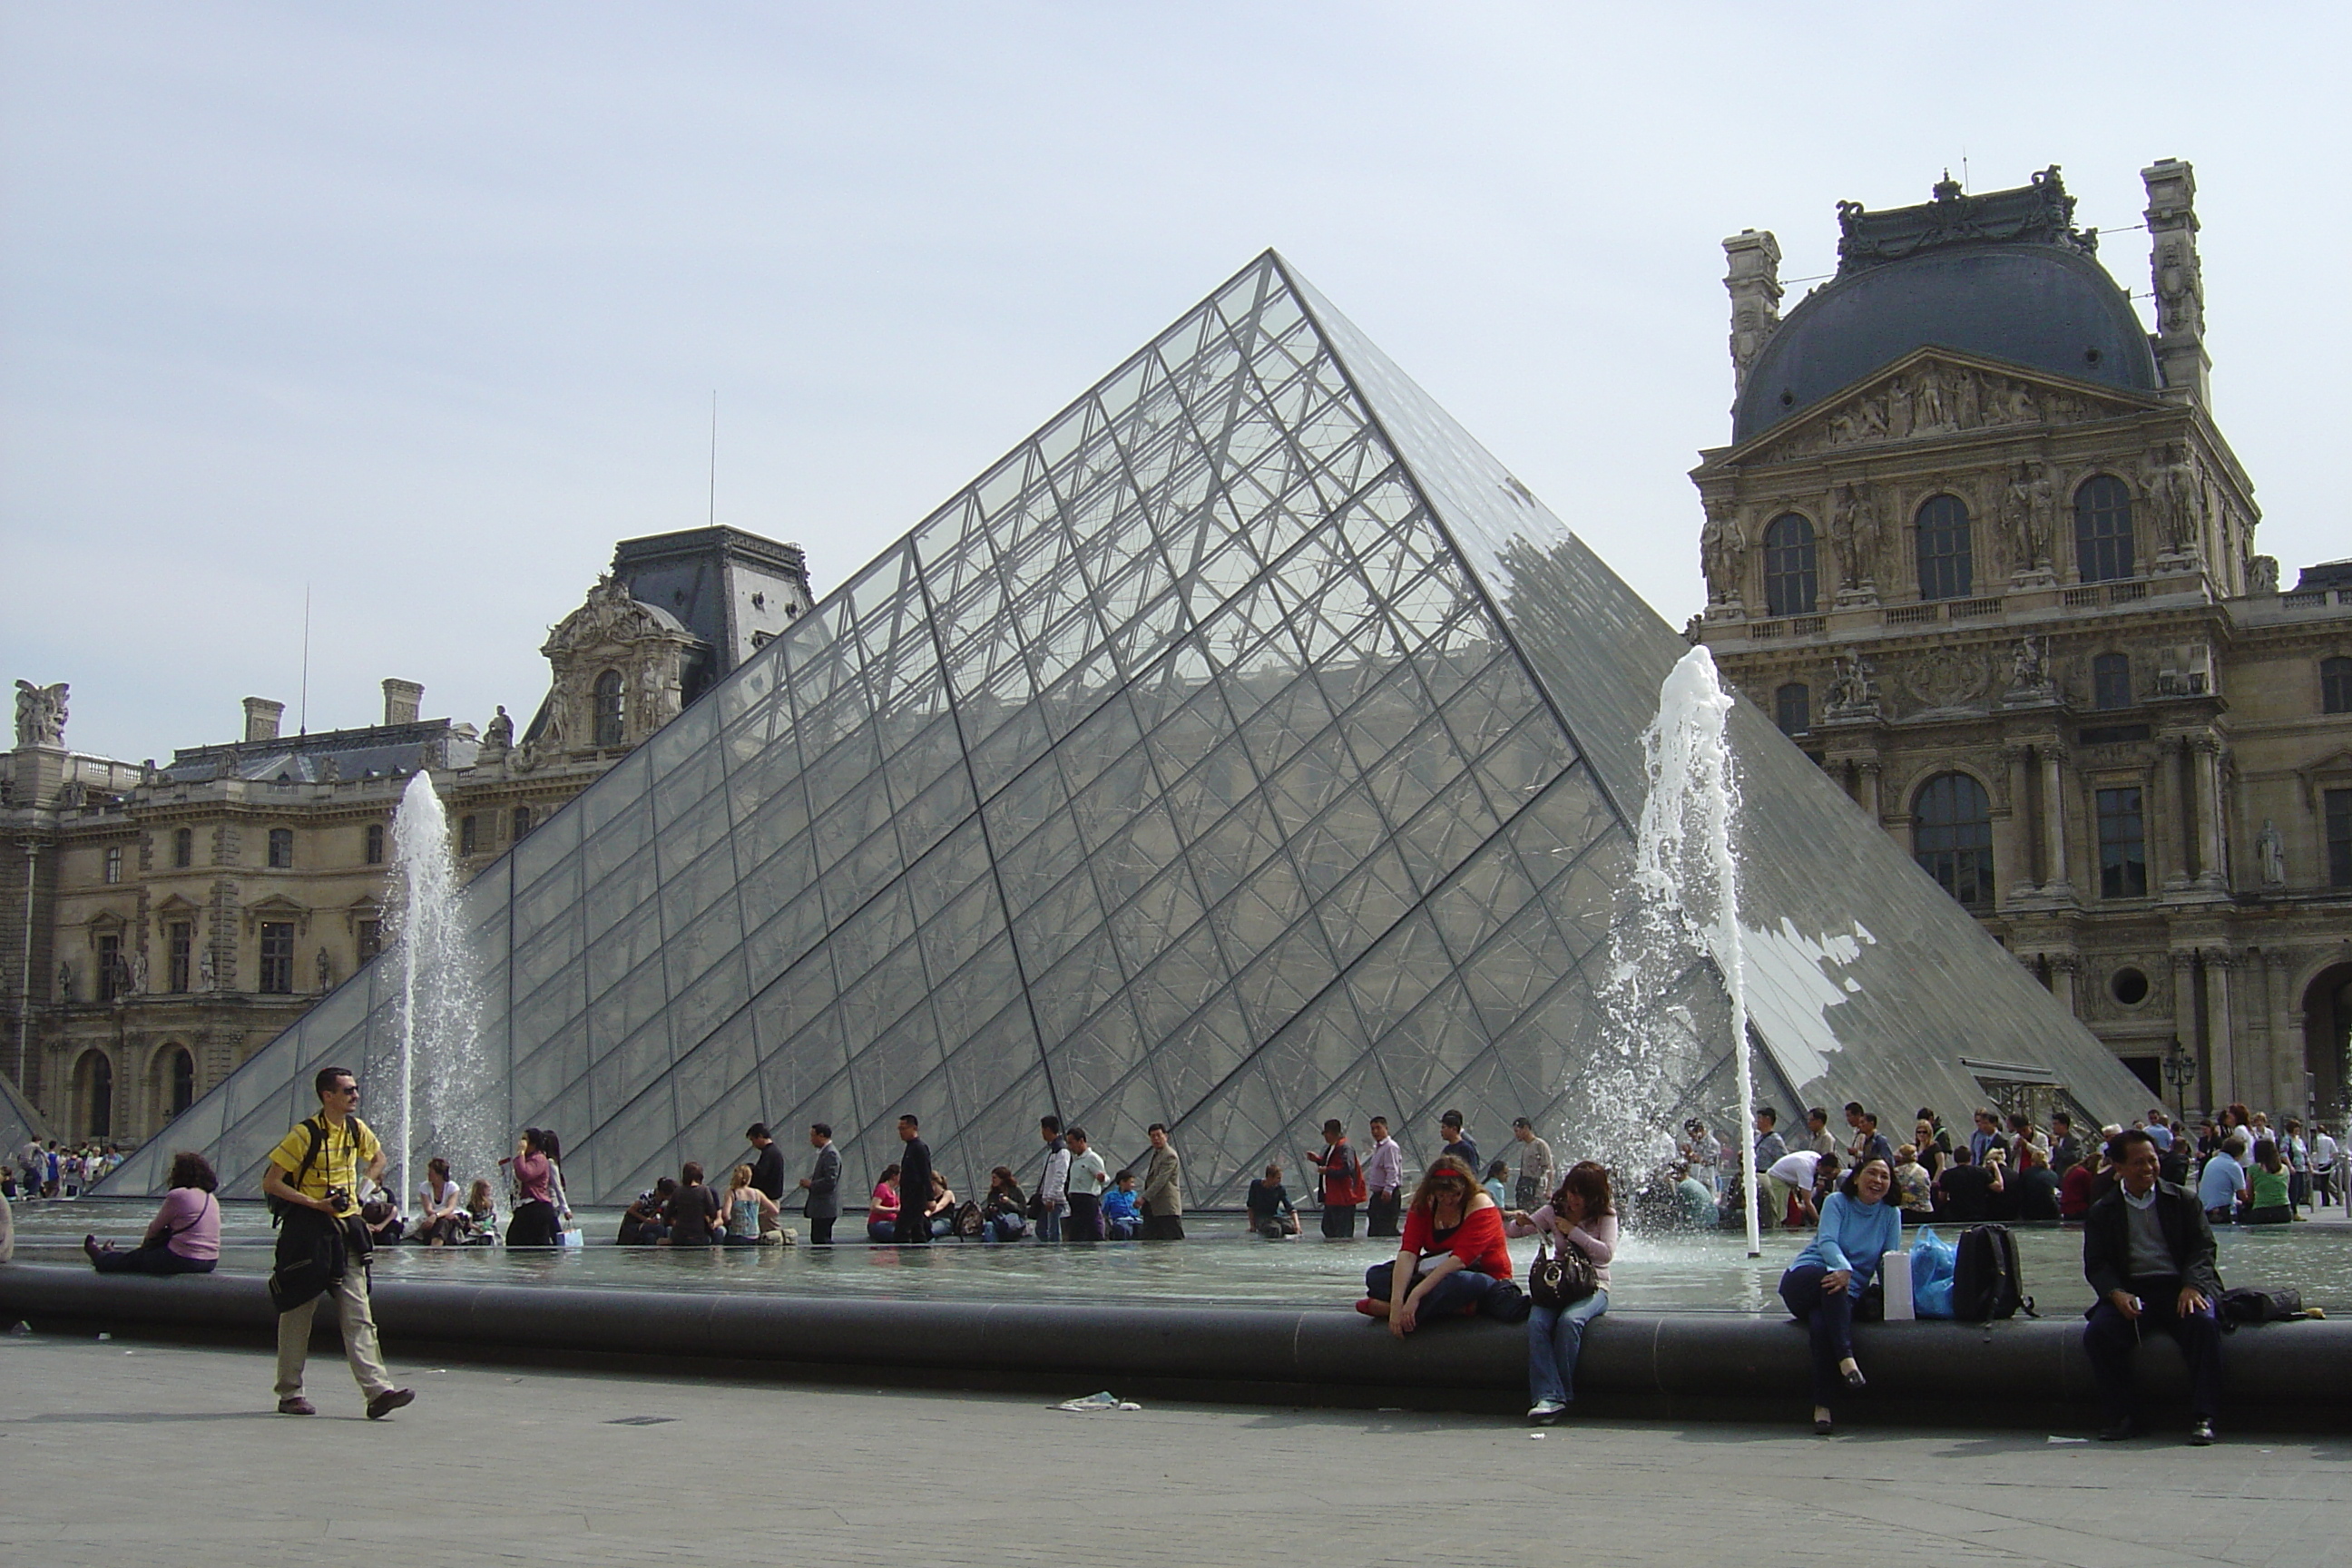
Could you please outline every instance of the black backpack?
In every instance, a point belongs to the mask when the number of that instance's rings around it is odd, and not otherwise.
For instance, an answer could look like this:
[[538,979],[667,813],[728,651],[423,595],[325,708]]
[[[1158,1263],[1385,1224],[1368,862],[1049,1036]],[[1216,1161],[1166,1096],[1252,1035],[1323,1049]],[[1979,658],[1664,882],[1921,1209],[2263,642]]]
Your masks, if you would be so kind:
[[2019,1253],[2012,1235],[2004,1225],[1977,1225],[1962,1229],[1957,1242],[1952,1299],[1954,1318],[1958,1321],[1982,1322],[2011,1318],[2021,1310],[2035,1316],[2032,1300],[2021,1294]]
[[2216,1307],[2223,1329],[2231,1331],[2242,1325],[2257,1325],[2302,1319],[2305,1314],[2300,1291],[2291,1289],[2270,1289],[2241,1287],[2223,1289]]

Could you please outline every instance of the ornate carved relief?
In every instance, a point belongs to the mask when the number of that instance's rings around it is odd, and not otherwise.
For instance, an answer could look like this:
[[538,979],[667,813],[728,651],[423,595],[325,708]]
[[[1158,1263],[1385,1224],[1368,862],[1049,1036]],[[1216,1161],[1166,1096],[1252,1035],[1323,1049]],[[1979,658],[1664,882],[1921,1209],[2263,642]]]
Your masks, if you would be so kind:
[[1901,677],[1904,689],[1926,709],[1943,710],[1979,706],[1991,680],[1990,672],[1982,648],[1946,646],[1928,649],[1906,659]]
[[2008,376],[1928,360],[1811,418],[1771,445],[1758,460],[1772,461],[1913,437],[2038,424],[2066,424],[2107,417],[2118,409],[2101,400]]

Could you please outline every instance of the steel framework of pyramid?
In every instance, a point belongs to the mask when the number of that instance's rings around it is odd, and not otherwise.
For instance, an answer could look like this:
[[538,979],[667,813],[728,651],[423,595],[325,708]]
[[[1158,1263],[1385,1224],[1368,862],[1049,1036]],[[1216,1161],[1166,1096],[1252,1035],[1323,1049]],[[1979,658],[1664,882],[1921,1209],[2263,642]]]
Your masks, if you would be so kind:
[[[835,1128],[856,1187],[892,1156],[894,1118],[911,1110],[960,1189],[1035,1161],[1041,1113],[1084,1124],[1113,1161],[1141,1153],[1149,1122],[1170,1125],[1194,1202],[1230,1203],[1262,1164],[1314,1146],[1323,1119],[1387,1114],[1414,1157],[1433,1155],[1436,1114],[1454,1106],[1494,1144],[1517,1114],[1573,1131],[1605,1080],[1607,949],[1644,784],[1639,737],[1684,643],[1544,507],[1274,253],[1267,252],[1023,444],[468,885],[464,905],[488,974],[485,1040],[510,1125],[557,1128],[574,1197],[622,1202],[686,1160],[731,1157],[751,1122]],[[1745,914],[1766,1094],[1967,1110],[1997,1078],[2053,1083],[2097,1117],[2126,1115],[2146,1091],[1751,706],[1740,704],[1733,734],[1747,784]],[[231,1189],[252,1192],[268,1148],[314,1105],[309,1079],[327,1060],[382,1065],[396,1034],[400,987],[389,952],[256,1056],[115,1175],[110,1191],[153,1190],[170,1147],[211,1149]],[[1662,1119],[1730,1104],[1727,1011],[1712,967],[1685,973]]]

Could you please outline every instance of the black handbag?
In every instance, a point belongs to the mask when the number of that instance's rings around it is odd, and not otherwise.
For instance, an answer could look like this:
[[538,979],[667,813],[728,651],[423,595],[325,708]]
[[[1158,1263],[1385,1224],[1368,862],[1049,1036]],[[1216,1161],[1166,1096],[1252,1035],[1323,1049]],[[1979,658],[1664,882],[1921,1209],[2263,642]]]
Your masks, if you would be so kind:
[[1535,1306],[1554,1310],[1563,1310],[1594,1294],[1598,1288],[1595,1268],[1588,1254],[1564,1237],[1556,1254],[1550,1249],[1546,1239],[1539,1239],[1537,1255],[1528,1270],[1528,1294]]

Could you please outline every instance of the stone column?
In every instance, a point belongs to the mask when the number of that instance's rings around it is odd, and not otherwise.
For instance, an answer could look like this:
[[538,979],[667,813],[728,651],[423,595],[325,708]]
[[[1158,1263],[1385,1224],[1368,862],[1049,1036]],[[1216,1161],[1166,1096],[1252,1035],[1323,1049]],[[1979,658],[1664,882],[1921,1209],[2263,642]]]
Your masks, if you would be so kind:
[[2151,267],[2158,322],[2155,345],[2168,392],[2180,399],[2201,404],[2208,400],[2210,360],[2202,342],[2204,321],[2201,273],[2196,237],[2200,226],[2194,211],[2195,183],[2192,164],[2166,158],[2141,171],[2149,204],[2144,214],[2151,243]]
[[2069,1014],[2080,1018],[2082,1015],[2078,994],[2079,975],[2083,962],[2078,954],[2068,952],[2047,954],[2045,958],[2051,975],[2050,987],[2054,997],[2065,1007]]
[[2190,1104],[2189,1115],[2215,1105],[2216,1083],[2211,1058],[2205,1042],[2198,1004],[2198,961],[2194,949],[2173,949],[2168,953],[2171,977],[2169,1001],[2173,1033],[2200,1065],[2200,1074],[2187,1090]]
[[1997,876],[2001,879],[1998,885],[2011,896],[2032,893],[2042,880],[2038,872],[2039,837],[2032,818],[2031,748],[2018,744],[2004,744],[1998,756],[2000,763],[1994,809],[1997,821],[2005,818],[2005,831],[1996,834]]
[[2221,746],[2220,735],[2208,731],[2192,736],[2190,756],[2197,797],[2196,816],[2199,837],[2199,885],[2216,889],[2226,889],[2228,882],[2221,784]]
[[2259,1006],[2263,1015],[2273,1087],[2273,1102],[2282,1110],[2291,1105],[2300,1109],[2304,1092],[2305,1052],[2301,1029],[2292,1018],[2289,991],[2296,964],[2296,954],[2290,950],[2268,949],[2263,953],[2262,992],[2246,999],[2245,1006],[2250,1017]]
[[1878,828],[1881,822],[1881,783],[1883,765],[1876,758],[1856,760],[1855,766],[1856,800],[1872,826]]
[[2230,970],[2237,961],[2232,954],[2221,948],[2207,948],[2198,953],[2205,973],[2205,1012],[2209,1055],[2209,1068],[2218,1103],[2246,1102],[2251,1089],[2236,1059],[2230,1006]]
[[1771,231],[1746,230],[1721,242],[1728,263],[1726,285],[1731,300],[1730,352],[1735,369],[1735,397],[1743,386],[1749,366],[1776,332],[1780,324],[1779,303],[1784,291],[1777,274],[1782,254]]
[[2074,896],[2066,855],[2064,826],[2065,799],[2063,771],[2063,749],[2053,742],[2038,745],[2042,773],[2042,805],[2048,872],[2042,889],[2048,897],[2071,899]]

